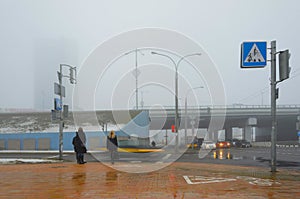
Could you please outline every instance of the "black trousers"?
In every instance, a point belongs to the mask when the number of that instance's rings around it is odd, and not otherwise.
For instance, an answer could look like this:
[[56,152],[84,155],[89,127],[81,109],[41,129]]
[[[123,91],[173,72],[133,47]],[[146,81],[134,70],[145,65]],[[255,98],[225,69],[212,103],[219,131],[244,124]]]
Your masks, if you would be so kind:
[[84,162],[84,153],[82,153],[76,152],[76,159],[78,164],[83,164]]

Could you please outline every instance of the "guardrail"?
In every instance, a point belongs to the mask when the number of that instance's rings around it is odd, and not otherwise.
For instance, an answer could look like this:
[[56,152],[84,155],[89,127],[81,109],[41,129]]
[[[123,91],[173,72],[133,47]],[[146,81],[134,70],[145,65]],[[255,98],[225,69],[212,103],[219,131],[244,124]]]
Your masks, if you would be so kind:
[[[235,104],[231,105],[209,105],[193,106],[189,106],[186,108],[191,109],[205,109],[209,108],[214,109],[269,109],[272,107],[269,105],[248,105],[238,104]],[[284,108],[291,109],[299,109],[300,112],[300,105],[298,104],[291,104],[289,105],[277,105],[277,108],[280,109],[286,109]],[[161,106],[166,110],[170,110],[174,109],[174,106],[170,106],[168,105],[166,106]],[[150,106],[144,106],[143,109],[146,110],[151,110],[154,108]],[[179,106],[179,109],[185,109],[185,107],[183,106]]]
[[[276,147],[281,148],[296,148],[300,147],[300,143],[299,143],[296,141],[281,141],[276,144]],[[266,148],[271,147],[271,142],[254,142],[252,143],[251,143],[253,147],[264,147]]]

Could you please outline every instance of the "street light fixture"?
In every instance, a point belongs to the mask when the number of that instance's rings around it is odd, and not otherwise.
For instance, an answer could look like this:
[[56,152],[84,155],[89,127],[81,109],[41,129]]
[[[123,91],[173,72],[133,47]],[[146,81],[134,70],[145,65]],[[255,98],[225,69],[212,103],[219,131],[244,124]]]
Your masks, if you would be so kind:
[[175,67],[175,124],[176,142],[175,151],[178,152],[178,71],[179,65],[181,62],[183,60],[188,57],[193,56],[201,56],[201,53],[196,53],[188,54],[184,56],[182,56],[176,63],[173,59],[173,58],[165,54],[160,53],[153,51],[152,50],[151,54],[156,55],[162,56],[166,57],[171,60]]

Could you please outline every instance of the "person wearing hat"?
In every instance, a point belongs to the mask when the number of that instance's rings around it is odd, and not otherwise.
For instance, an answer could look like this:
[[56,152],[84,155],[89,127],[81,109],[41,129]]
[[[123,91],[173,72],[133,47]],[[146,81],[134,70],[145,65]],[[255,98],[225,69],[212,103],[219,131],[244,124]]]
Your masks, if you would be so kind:
[[73,139],[72,143],[74,146],[74,150],[76,153],[76,159],[78,164],[82,164],[87,163],[84,160],[84,153],[88,152],[87,151],[86,146],[86,137],[84,132],[82,128],[80,127],[76,133],[76,135]]

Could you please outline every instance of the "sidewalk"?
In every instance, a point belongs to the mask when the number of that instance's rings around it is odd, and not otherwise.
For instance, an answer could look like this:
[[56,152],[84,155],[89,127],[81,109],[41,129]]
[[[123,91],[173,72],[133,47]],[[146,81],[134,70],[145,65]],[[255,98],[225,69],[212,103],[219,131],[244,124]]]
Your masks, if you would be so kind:
[[117,163],[111,167],[98,162],[94,162],[81,165],[76,164],[72,162],[64,162],[62,163],[36,164],[22,164],[0,165],[1,178],[0,189],[0,198],[150,198],[234,198],[300,198],[300,171],[281,170],[272,176],[268,169],[264,168],[232,166],[196,163],[182,163],[176,162],[162,169],[148,173],[128,173],[120,171],[123,168],[129,168],[136,172],[140,168],[151,167],[155,166],[150,163]]

